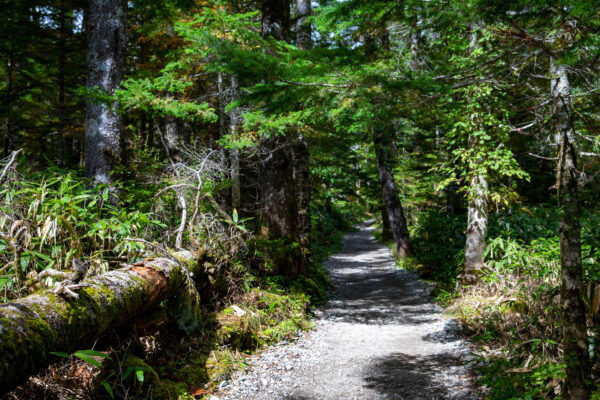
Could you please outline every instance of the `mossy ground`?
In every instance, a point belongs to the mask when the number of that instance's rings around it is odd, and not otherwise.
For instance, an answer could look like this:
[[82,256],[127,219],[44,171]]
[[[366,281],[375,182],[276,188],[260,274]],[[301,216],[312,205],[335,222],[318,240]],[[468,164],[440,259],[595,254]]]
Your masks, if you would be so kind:
[[[284,339],[293,339],[303,330],[309,329],[311,325],[308,312],[310,305],[307,295],[291,289],[278,288],[271,284],[267,289],[254,288],[246,292],[234,302],[215,312],[207,314],[207,320],[211,321],[203,331],[201,337],[183,337],[171,336],[160,340],[176,341],[172,344],[158,343],[151,345],[164,348],[152,354],[146,350],[140,352],[140,345],[136,350],[141,354],[146,352],[144,361],[148,366],[143,370],[146,377],[142,385],[130,377],[129,385],[124,385],[130,390],[128,398],[149,398],[160,399],[166,398],[189,399],[191,395],[208,394],[222,381],[229,379],[233,372],[248,367],[245,359],[252,351]],[[113,385],[118,391],[119,387],[114,381]],[[117,374],[122,374],[123,364]]]

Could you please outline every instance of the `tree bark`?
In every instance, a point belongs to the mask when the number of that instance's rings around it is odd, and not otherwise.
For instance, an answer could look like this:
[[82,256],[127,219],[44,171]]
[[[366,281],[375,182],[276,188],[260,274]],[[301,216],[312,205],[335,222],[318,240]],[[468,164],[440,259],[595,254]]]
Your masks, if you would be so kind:
[[[302,133],[300,128],[297,128],[297,133],[293,138],[294,142],[293,147],[294,179],[298,206],[298,225],[301,250],[306,259],[310,258],[311,248],[311,233],[312,229],[310,203],[311,194],[310,181],[310,153],[309,144],[306,136]],[[309,50],[312,46],[312,28],[308,18],[311,13],[311,4],[310,0],[296,0],[296,7],[295,11],[297,20],[296,25],[296,39],[298,47],[304,50]]]
[[9,153],[11,140],[12,120],[12,112],[13,70],[14,67],[12,58],[9,53],[7,61],[6,72],[7,75],[5,104],[4,105],[6,114],[4,124],[3,156],[8,157]]
[[159,128],[155,119],[150,118],[148,122],[148,128],[147,126],[148,132],[146,146],[147,150],[152,151],[154,150],[155,146],[155,134],[156,132]]
[[182,137],[184,145],[188,147],[191,146],[191,139],[192,129],[188,121],[183,121],[182,124]]
[[[232,208],[239,211],[241,206],[241,187],[240,164],[240,157],[239,150],[233,148],[230,153],[231,167],[231,177],[232,181],[231,192],[231,198]],[[236,137],[240,121],[240,109],[236,107],[231,110],[229,115],[230,125],[230,129],[229,127],[230,134]],[[239,92],[239,84],[236,76],[231,76],[231,93],[232,101],[238,100]]]
[[297,204],[298,227],[301,252],[308,259],[311,251],[311,231],[312,229],[310,203],[311,194],[310,181],[310,154],[308,142],[301,132],[297,132],[297,135],[293,139],[293,174]]
[[[0,305],[0,392],[7,392],[56,359],[49,352],[71,352],[90,346],[98,337],[111,328],[128,323],[142,316],[144,312],[166,300],[170,302],[169,308],[176,312],[174,316],[181,329],[189,333],[198,328],[201,316],[199,296],[188,275],[188,270],[179,263],[168,259],[158,258],[147,260],[101,275],[86,279],[81,283],[89,285],[78,291],[79,298],[65,298],[54,294],[51,289],[43,290],[25,298]],[[190,264],[191,255],[187,256],[183,263]]]
[[[106,94],[112,94],[119,85],[124,75],[127,42],[126,31],[126,16],[127,2],[123,0],[91,0],[89,5],[88,60],[88,68],[87,87],[91,89],[96,88]],[[121,116],[109,105],[88,98],[86,112],[86,132],[85,167],[87,176],[93,179],[96,183],[109,184],[113,182],[112,174],[119,161],[120,151],[120,137],[123,127]]]
[[287,40],[288,38],[290,26],[290,11],[289,2],[284,0],[263,0],[262,5],[262,37],[267,38],[271,37],[276,40]]
[[420,36],[421,32],[418,28],[420,16],[417,16],[417,20],[415,21],[414,26],[411,33],[410,40],[410,53],[411,51],[410,70],[413,71],[418,71],[420,68],[420,62],[419,58],[420,48]]
[[[478,171],[469,171],[471,172],[467,211],[467,225],[465,251],[465,256],[463,268],[463,272],[460,278],[463,285],[475,284],[480,279],[484,266],[483,257],[485,249],[488,230],[489,210],[488,192],[489,188],[486,176],[482,173]],[[469,51],[469,55],[478,47],[477,36],[478,25],[471,26]],[[473,135],[469,135],[467,142],[469,149],[477,154],[479,145],[477,137]]]
[[147,117],[146,112],[142,111],[140,114],[138,124],[138,132],[140,147],[143,151],[146,147],[147,143],[148,128],[147,130]]
[[213,135],[213,141],[215,142],[221,138],[225,137],[226,132],[225,109],[226,105],[225,94],[223,87],[223,73],[218,71],[217,76],[217,88],[218,96],[217,94],[218,105],[217,109],[218,117],[219,129],[217,135]]
[[[488,230],[488,184],[484,174],[477,174],[471,178],[468,204],[465,255],[463,270],[461,277],[461,282],[463,285],[474,284],[479,280],[482,273],[484,264],[483,260],[483,256],[485,249]],[[469,138],[470,143],[475,139]]]
[[458,184],[452,183],[447,186],[446,192],[446,209],[449,215],[457,215],[458,211],[461,207],[460,202],[460,197],[457,192],[458,188]]
[[382,205],[381,209],[382,227],[382,240],[386,241],[392,239],[393,239],[388,213],[385,207],[385,205]]
[[312,28],[311,24],[308,20],[312,12],[310,0],[296,0],[296,6],[295,10],[296,18],[296,41],[299,48],[303,50],[309,50],[312,46]]
[[[260,230],[259,235],[262,239],[271,240],[282,240],[284,242],[265,250],[268,256],[275,262],[271,272],[280,273],[292,278],[306,271],[305,261],[299,246],[293,244],[301,241],[298,225],[298,206],[295,187],[294,176],[293,154],[289,139],[284,136],[272,134],[261,138],[260,148],[263,155],[259,168],[259,187],[260,199],[259,222]],[[290,23],[290,15],[289,2],[285,0],[264,0],[262,8],[262,35],[265,39],[270,37],[277,40],[286,40],[288,35]]]
[[585,307],[583,300],[583,274],[580,235],[580,205],[578,196],[579,188],[578,178],[579,174],[577,163],[578,153],[573,124],[573,113],[570,94],[570,84],[566,65],[558,65],[555,60],[551,60],[550,73],[552,78],[551,89],[555,131],[555,141],[558,148],[557,175],[558,204],[560,216],[559,223],[559,235],[561,258],[561,295],[563,326],[563,360],[566,365],[566,378],[564,386],[564,398],[575,400],[583,400],[588,398],[591,367],[589,356]]
[[259,179],[260,202],[259,221],[260,229],[259,238],[269,240],[284,240],[275,246],[278,247],[267,251],[267,256],[272,259],[275,263],[272,273],[280,273],[292,278],[302,273],[306,273],[306,265],[300,247],[296,247],[294,243],[300,244],[301,240],[298,225],[298,206],[295,191],[293,160],[292,149],[285,136],[273,136],[261,139],[261,149],[265,156],[260,164]]
[[177,163],[181,161],[179,153],[179,132],[177,120],[176,118],[168,115],[165,119],[165,129],[164,144],[167,156],[172,163]]
[[66,17],[64,8],[62,6],[59,12],[59,45],[58,68],[58,107],[57,111],[58,115],[57,140],[57,164],[60,166],[64,166],[65,162],[65,147],[64,138],[65,116],[65,73],[66,51]]
[[381,186],[385,208],[387,212],[393,239],[397,256],[401,258],[406,258],[412,256],[412,249],[406,220],[400,198],[398,189],[392,172],[393,164],[393,158],[389,151],[392,146],[391,139],[388,134],[381,132],[377,132],[374,136],[374,144],[377,161],[379,181]]

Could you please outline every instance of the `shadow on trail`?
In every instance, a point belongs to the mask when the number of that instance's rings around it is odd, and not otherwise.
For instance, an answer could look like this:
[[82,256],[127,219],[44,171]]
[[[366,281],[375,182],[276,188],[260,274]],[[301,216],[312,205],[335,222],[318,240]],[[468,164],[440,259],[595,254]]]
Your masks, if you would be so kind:
[[449,368],[449,364],[459,364],[458,358],[449,353],[425,356],[417,356],[400,353],[393,353],[388,356],[376,359],[365,369],[365,386],[374,390],[389,399],[418,400],[436,400],[456,398],[448,394],[448,389],[438,376]]
[[421,324],[430,322],[436,318],[432,315],[436,310],[436,306],[432,304],[424,285],[412,277],[410,272],[395,268],[388,249],[371,236],[372,229],[363,229],[361,231],[346,235],[342,252],[330,258],[329,267],[331,276],[336,284],[336,290],[332,295],[327,305],[329,319],[340,322],[384,325],[397,323],[408,324]]
[[440,343],[445,344],[450,343],[457,342],[461,340],[460,336],[455,332],[445,329],[443,330],[437,331],[426,335],[422,337],[422,340],[433,343]]

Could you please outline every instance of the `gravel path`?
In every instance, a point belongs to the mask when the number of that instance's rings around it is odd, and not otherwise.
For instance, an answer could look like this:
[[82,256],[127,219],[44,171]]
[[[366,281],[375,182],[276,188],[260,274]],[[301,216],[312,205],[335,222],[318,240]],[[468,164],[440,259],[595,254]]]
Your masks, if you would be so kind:
[[466,362],[471,360],[468,347],[455,332],[455,323],[443,316],[440,308],[431,302],[428,286],[411,273],[395,268],[389,250],[374,239],[371,228],[366,223],[359,226],[360,231],[345,236],[342,251],[326,262],[336,287],[325,307],[316,312],[315,330],[303,333],[295,343],[283,343],[265,350],[250,359],[251,369],[222,384],[222,391],[212,398],[224,400],[234,399],[263,400],[303,400],[324,399],[339,400],[362,399],[458,399],[476,400],[482,398],[473,384]]

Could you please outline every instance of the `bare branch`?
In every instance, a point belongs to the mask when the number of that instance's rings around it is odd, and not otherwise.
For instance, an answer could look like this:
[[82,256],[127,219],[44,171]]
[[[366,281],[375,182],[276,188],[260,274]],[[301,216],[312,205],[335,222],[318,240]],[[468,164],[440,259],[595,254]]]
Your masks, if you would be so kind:
[[546,157],[542,156],[529,152],[528,154],[533,157],[541,159],[550,161],[554,161],[558,160],[558,157]]
[[20,150],[13,151],[0,176],[0,187],[3,183],[7,176],[7,174],[11,166],[14,162],[16,158],[16,156],[24,149],[18,149]]
[[279,82],[288,84],[296,86],[322,87],[337,88],[341,88],[346,89],[351,87],[352,85],[350,84],[342,85],[323,83],[315,83],[313,82],[307,83],[290,81],[282,79],[278,79]]

